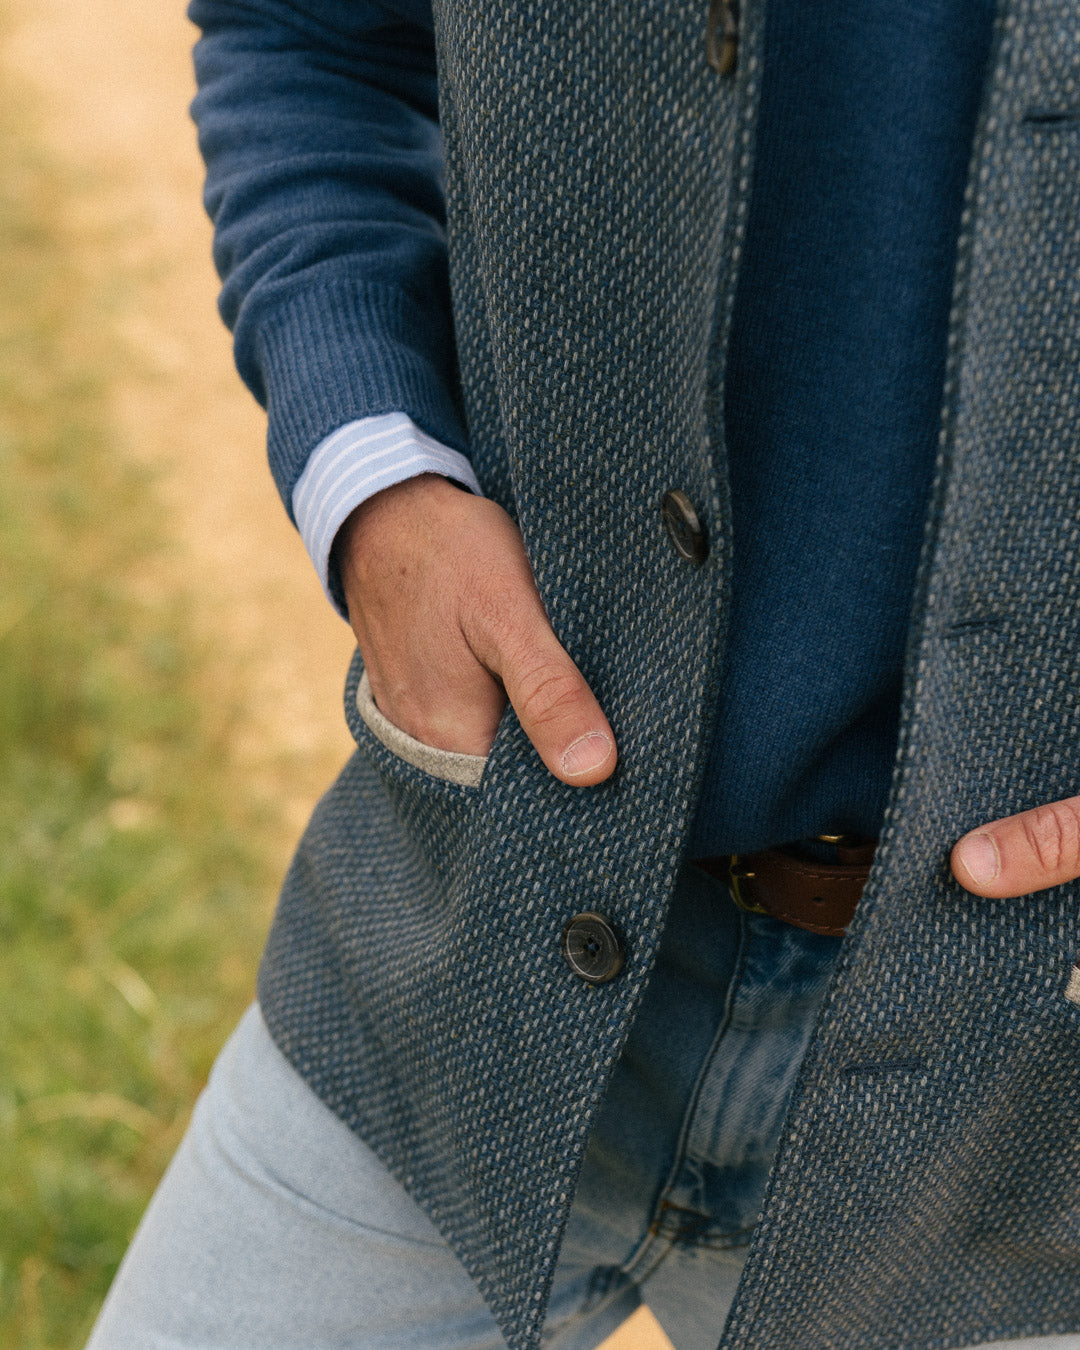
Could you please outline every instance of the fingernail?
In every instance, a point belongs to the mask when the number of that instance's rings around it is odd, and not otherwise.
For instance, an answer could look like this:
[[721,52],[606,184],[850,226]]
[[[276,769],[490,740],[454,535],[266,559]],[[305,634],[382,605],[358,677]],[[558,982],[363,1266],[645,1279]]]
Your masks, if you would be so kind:
[[612,743],[609,737],[601,733],[586,733],[573,742],[564,752],[561,763],[564,774],[570,777],[581,776],[598,768],[609,758],[612,750]]
[[960,842],[957,852],[958,859],[976,885],[984,885],[996,879],[1001,870],[1001,861],[998,848],[992,836],[984,833],[977,833],[968,836]]

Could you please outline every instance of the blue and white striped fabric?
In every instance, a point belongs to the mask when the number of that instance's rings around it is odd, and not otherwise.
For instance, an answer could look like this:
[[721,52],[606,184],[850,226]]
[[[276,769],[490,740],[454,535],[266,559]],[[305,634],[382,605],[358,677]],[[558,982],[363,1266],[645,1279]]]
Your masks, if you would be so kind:
[[355,507],[380,490],[422,473],[436,473],[452,479],[479,494],[480,487],[468,459],[423,432],[405,413],[395,412],[349,422],[322,440],[313,452],[293,492],[293,511],[305,546],[328,597],[341,614],[345,612],[340,592],[330,575],[330,555],[336,533]]

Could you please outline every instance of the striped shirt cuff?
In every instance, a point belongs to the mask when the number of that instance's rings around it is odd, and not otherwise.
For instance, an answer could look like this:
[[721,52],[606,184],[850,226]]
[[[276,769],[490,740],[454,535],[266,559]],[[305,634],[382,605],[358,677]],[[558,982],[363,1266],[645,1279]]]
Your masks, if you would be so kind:
[[346,613],[343,590],[330,557],[336,534],[350,513],[361,503],[380,490],[419,474],[434,473],[451,479],[478,494],[482,493],[468,459],[420,430],[406,414],[397,412],[365,418],[346,424],[318,443],[293,491],[293,510],[301,536],[330,601],[344,617]]

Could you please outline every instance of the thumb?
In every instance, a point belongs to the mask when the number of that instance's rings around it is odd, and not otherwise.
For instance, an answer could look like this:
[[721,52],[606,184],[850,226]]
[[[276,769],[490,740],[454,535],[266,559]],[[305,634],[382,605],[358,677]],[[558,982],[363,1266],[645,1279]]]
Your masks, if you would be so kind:
[[970,892],[988,898],[1002,898],[1019,896],[1077,879],[1080,875],[1080,797],[1073,797],[1007,817],[973,831],[961,838],[953,849],[951,863],[954,876]]
[[617,755],[613,733],[590,687],[553,632],[538,598],[527,617],[519,613],[516,627],[491,654],[476,653],[500,679],[524,731],[549,770],[557,778],[573,786],[590,786],[606,780],[614,771]]

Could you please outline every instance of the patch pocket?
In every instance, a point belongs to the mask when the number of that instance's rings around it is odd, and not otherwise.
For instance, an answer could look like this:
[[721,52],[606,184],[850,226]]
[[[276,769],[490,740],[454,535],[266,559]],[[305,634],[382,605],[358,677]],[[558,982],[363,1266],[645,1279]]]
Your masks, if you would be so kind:
[[489,757],[449,751],[430,746],[414,738],[393,724],[377,707],[373,698],[366,670],[360,677],[355,698],[355,706],[361,720],[374,737],[398,759],[434,778],[466,787],[478,787]]

